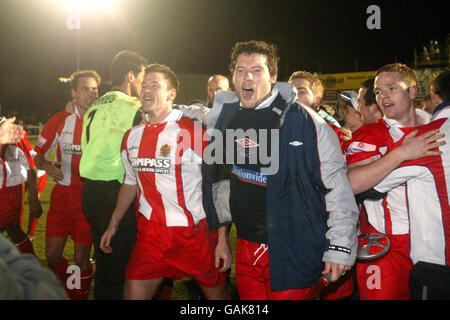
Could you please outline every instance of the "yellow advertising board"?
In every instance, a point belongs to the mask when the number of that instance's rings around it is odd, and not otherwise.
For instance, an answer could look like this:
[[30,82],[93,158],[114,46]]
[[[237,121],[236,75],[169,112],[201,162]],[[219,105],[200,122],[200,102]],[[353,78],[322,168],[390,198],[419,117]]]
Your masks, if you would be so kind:
[[376,77],[375,76],[376,71],[370,71],[366,72],[341,73],[325,74],[317,75],[322,82],[325,90],[359,90],[361,83],[368,79]]
[[[325,103],[334,103],[341,92],[347,90],[351,90],[358,92],[361,84],[366,80],[371,78],[375,78],[376,71],[369,71],[365,72],[338,73],[328,74],[320,74],[316,76],[321,80],[324,87],[324,93],[322,101]],[[440,68],[424,68],[426,69],[414,70],[417,77],[417,85],[419,89],[417,101],[421,100],[425,95],[429,93],[430,82],[432,78],[438,74],[438,73],[444,71]]]
[[352,90],[358,92],[361,84],[366,80],[375,77],[376,71],[369,71],[365,72],[338,73],[328,74],[320,74],[316,76],[321,80],[324,87],[324,94],[323,101],[326,102],[335,101],[339,93],[346,90]]

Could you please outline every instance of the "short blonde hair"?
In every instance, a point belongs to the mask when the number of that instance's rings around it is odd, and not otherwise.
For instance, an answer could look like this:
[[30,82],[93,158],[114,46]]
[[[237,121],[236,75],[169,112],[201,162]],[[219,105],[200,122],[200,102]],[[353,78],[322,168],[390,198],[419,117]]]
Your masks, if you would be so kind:
[[308,80],[311,86],[311,89],[315,97],[319,97],[322,98],[324,89],[322,83],[318,77],[306,71],[295,71],[290,77],[288,81],[290,84],[295,79],[303,79]]
[[417,84],[417,78],[415,72],[410,68],[406,65],[401,63],[394,63],[392,64],[388,64],[378,69],[376,73],[376,76],[384,72],[396,72],[400,74],[402,79],[408,87],[416,86]]

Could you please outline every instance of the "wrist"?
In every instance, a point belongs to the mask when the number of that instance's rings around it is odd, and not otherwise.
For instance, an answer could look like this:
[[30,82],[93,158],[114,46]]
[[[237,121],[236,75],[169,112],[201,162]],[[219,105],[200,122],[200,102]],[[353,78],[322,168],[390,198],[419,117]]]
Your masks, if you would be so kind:
[[218,232],[218,242],[227,242],[228,238],[228,228],[225,226],[223,226],[219,228],[217,232]]

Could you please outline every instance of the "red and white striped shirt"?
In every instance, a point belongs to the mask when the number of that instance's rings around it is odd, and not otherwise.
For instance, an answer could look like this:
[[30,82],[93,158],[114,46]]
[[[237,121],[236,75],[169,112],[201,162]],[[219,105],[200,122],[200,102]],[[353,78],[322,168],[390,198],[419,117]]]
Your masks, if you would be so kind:
[[124,183],[131,185],[138,185],[138,211],[150,221],[167,226],[193,226],[206,217],[202,203],[202,182],[201,167],[203,151],[207,145],[207,141],[203,141],[204,130],[192,120],[187,118],[182,118],[182,112],[174,109],[162,123],[154,124],[149,123],[136,126],[127,131],[122,141],[121,154],[125,169],[125,176]]
[[410,221],[411,253],[411,257],[414,263],[421,261],[442,265],[450,266],[450,156],[450,143],[449,139],[450,125],[450,106],[433,116],[433,121],[426,125],[418,127],[419,131],[417,136],[430,130],[438,129],[447,135],[443,138],[447,143],[439,147],[442,154],[405,162],[385,178],[375,189],[381,192],[387,192],[399,184],[406,182],[408,198],[408,210]]
[[27,134],[26,132],[24,138],[15,144],[8,144],[0,145],[0,189],[19,185],[27,180],[27,172],[30,168],[34,168],[35,166],[33,158],[31,154],[32,147],[27,138]]
[[[397,121],[390,119],[384,118],[379,120],[375,123],[364,126],[354,132],[352,140],[345,143],[347,164],[352,164],[367,159],[378,159],[386,153],[401,144],[402,139],[407,134],[411,132],[415,128],[403,128]],[[379,232],[391,235],[400,235],[409,233],[408,201],[405,184],[401,184],[390,190],[384,198],[379,200],[364,200],[364,205],[366,210],[369,223]],[[423,117],[424,122],[429,122],[431,115],[425,119],[422,113],[418,115]]]
[[35,151],[46,158],[48,158],[55,147],[57,147],[56,161],[61,163],[61,169],[64,175],[63,180],[57,181],[58,184],[77,188],[81,188],[84,185],[80,178],[79,171],[79,165],[82,153],[81,146],[81,138],[83,123],[83,118],[76,109],[76,113],[69,113],[65,111],[58,112],[49,119],[43,128],[35,147]]

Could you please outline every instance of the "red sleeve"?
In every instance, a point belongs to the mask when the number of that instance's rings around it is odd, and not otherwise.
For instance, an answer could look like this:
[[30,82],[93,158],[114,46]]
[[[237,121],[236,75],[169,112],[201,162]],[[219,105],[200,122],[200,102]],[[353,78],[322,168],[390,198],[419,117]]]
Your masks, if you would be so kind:
[[43,128],[41,132],[35,147],[35,151],[39,154],[44,156],[49,150],[53,146],[54,141],[57,137],[58,130],[60,129],[61,125],[66,117],[71,114],[65,111],[61,111],[52,116],[47,122]]
[[372,125],[368,125],[364,126],[353,132],[352,136],[352,140],[344,142],[344,147],[347,163],[348,165],[354,163],[371,158],[377,158],[381,157],[385,153],[381,149],[386,146],[387,141],[385,139],[382,129],[379,125],[376,124]]
[[30,168],[34,168],[35,166],[34,160],[32,155],[31,153],[33,149],[28,139],[28,134],[26,131],[24,136],[17,145],[23,152],[29,164]]

